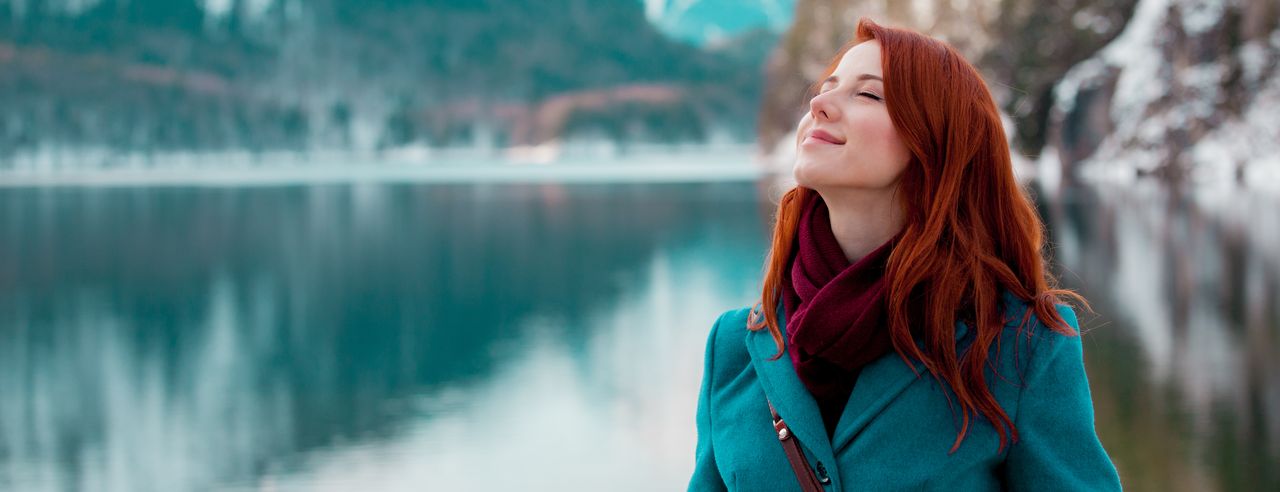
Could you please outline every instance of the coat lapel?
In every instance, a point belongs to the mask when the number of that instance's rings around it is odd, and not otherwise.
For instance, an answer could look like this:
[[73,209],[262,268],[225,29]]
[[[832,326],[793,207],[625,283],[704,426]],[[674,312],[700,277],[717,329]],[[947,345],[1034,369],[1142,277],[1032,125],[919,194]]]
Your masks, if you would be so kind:
[[[746,343],[753,364],[765,393],[802,445],[824,464],[834,485],[834,490],[841,490],[834,454],[817,404],[797,374],[789,356],[785,353],[775,360],[770,360],[777,351],[777,346],[767,330],[748,331]],[[778,317],[785,345],[787,340],[783,307],[779,302]],[[767,411],[761,417],[769,420]]]
[[[748,331],[745,343],[765,393],[801,443],[819,460],[825,463],[835,490],[841,490],[840,479],[834,456],[850,444],[853,438],[902,393],[918,377],[894,350],[863,368],[831,439],[827,435],[817,403],[799,378],[787,353],[774,360],[770,360],[777,351],[777,346],[767,330]],[[785,347],[787,343],[786,319],[783,304],[779,302],[778,317]],[[956,322],[955,339],[958,343],[969,330],[967,324]],[[921,377],[931,377],[920,361],[911,361]],[[769,418],[767,412],[763,418]]]
[[[833,453],[838,453],[846,447],[860,431],[864,428],[892,402],[914,381],[919,377],[930,377],[923,363],[913,360],[910,367],[895,350],[865,366],[859,376],[836,428],[832,440]],[[967,324],[957,322],[955,329],[955,341],[961,340],[968,330]]]

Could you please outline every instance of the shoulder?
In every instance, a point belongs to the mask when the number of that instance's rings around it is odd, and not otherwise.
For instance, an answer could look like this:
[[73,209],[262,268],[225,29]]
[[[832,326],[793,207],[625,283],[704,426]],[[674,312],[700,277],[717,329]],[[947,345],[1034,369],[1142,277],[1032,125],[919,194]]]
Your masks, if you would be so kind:
[[726,311],[719,315],[715,321],[708,336],[706,348],[706,365],[708,370],[717,372],[732,371],[734,367],[739,367],[749,363],[749,355],[746,348],[745,339],[748,332],[747,325],[750,307],[742,307]]
[[1002,338],[1012,339],[1016,359],[1021,359],[1024,369],[1032,373],[1044,370],[1056,360],[1064,357],[1069,361],[1082,359],[1082,332],[1075,309],[1069,304],[1059,303],[1054,306],[1057,314],[1069,329],[1065,332],[1057,330],[1036,314],[1030,301],[1019,299],[1007,294],[1004,298],[1006,323]]
[[[1006,487],[1014,490],[1044,488],[1045,484],[1054,484],[1061,490],[1121,490],[1119,477],[1096,432],[1092,395],[1083,355],[1083,340],[1075,310],[1068,305],[1056,304],[1055,311],[1072,333],[1064,333],[1048,326],[1033,313],[1029,315],[1025,334],[1018,337],[1029,342],[1030,352],[1010,415],[1016,428],[1017,438],[1009,448],[1002,469]],[[1029,303],[1020,307],[1023,314],[1030,308]]]
[[1055,329],[1037,315],[1030,301],[1018,298],[1006,292],[1002,297],[1001,301],[1003,307],[1006,332],[1013,330],[1030,339],[1049,339],[1061,337],[1079,338],[1080,333],[1078,319],[1075,310],[1070,304],[1058,303],[1054,306],[1057,314],[1070,329],[1070,333],[1064,333]]
[[725,311],[718,316],[713,327],[713,333],[722,331],[726,332],[734,332],[740,335],[744,334],[747,330],[747,322],[751,311],[751,307],[741,307]]

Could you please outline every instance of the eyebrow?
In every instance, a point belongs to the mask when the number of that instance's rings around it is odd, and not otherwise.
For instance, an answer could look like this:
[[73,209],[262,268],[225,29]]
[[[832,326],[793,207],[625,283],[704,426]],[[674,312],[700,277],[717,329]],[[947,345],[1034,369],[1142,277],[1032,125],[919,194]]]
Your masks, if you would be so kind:
[[[878,76],[864,73],[855,78],[858,80],[877,80],[883,82],[882,78]],[[834,75],[831,75],[821,83],[825,84],[829,82],[838,82],[838,77]]]

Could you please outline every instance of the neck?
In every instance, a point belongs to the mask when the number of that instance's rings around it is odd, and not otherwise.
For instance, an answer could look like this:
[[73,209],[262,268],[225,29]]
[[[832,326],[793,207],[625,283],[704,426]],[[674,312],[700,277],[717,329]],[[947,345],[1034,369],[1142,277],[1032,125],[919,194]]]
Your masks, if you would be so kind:
[[833,233],[847,259],[852,264],[888,241],[900,231],[904,223],[904,219],[901,207],[897,204],[892,190],[882,191],[843,191],[836,193],[822,193],[821,195],[828,208]]

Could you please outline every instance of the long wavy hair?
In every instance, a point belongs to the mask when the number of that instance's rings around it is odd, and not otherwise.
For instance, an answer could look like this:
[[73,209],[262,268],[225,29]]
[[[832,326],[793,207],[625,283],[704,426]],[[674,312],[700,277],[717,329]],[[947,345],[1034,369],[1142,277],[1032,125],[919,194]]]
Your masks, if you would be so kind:
[[[852,46],[875,38],[881,45],[884,96],[891,121],[912,156],[900,179],[898,192],[905,219],[902,235],[889,256],[886,269],[888,326],[895,351],[911,367],[908,357],[921,361],[928,372],[949,386],[959,402],[963,419],[951,452],[958,449],[968,431],[971,417],[980,414],[995,426],[1000,436],[1000,450],[1018,439],[1016,427],[986,385],[983,372],[988,363],[988,353],[1007,323],[1001,308],[1001,288],[1029,304],[1018,330],[1021,335],[1032,313],[1049,328],[1066,335],[1076,335],[1054,306],[1069,297],[1088,308],[1088,302],[1076,293],[1058,288],[1043,254],[1043,226],[1029,197],[1014,176],[1010,152],[995,101],[978,71],[948,44],[911,30],[881,26],[864,17],[857,24],[856,37],[842,47],[810,90],[810,98]],[[778,203],[770,253],[766,261],[761,302],[752,308],[748,329],[768,329],[782,354],[785,348],[776,311],[763,306],[778,306],[784,277],[789,269],[802,210],[817,196],[814,190],[798,186],[788,191]],[[976,334],[970,349],[960,358],[954,339],[956,320],[967,322]],[[922,338],[923,352],[913,340],[913,331]]]

